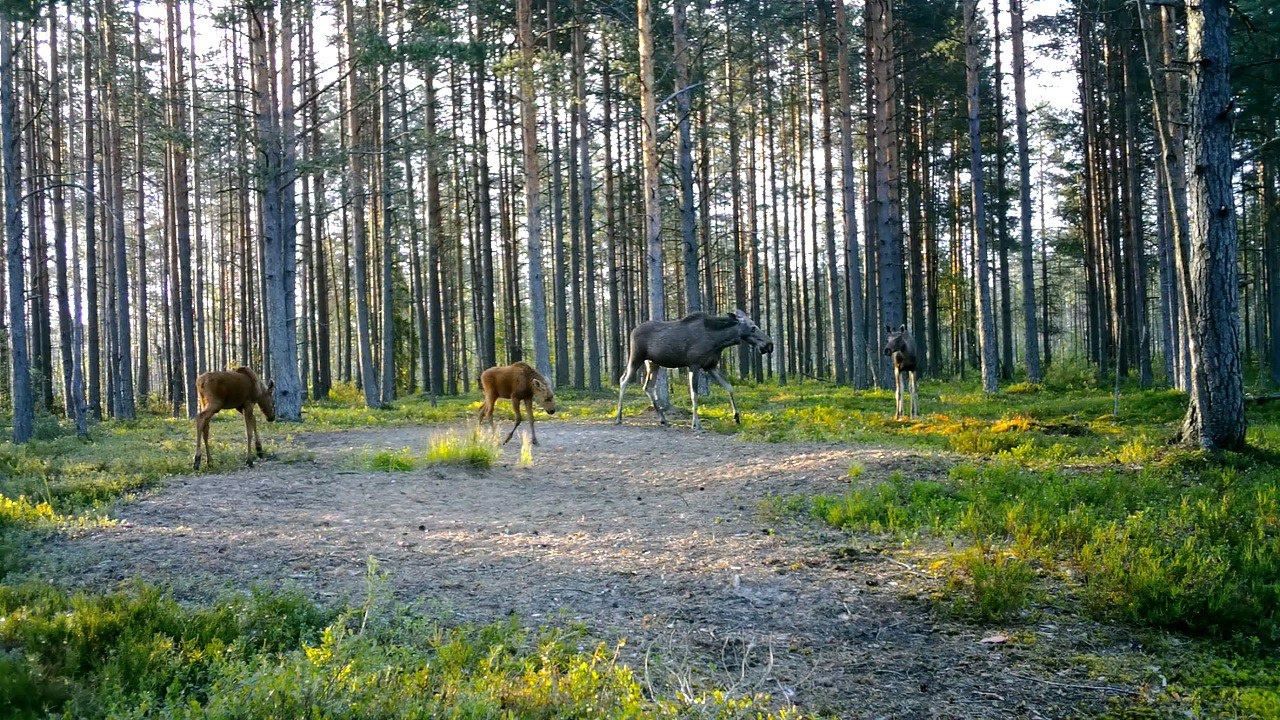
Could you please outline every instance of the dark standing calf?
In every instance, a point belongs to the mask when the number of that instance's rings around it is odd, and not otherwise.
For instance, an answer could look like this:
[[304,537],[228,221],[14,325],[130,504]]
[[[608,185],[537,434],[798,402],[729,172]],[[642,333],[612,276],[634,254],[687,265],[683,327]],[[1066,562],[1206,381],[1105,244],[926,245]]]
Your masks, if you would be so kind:
[[201,374],[197,380],[196,385],[201,410],[195,417],[196,447],[193,467],[198,470],[202,460],[201,446],[212,465],[209,443],[209,430],[212,417],[224,409],[235,409],[243,414],[246,432],[246,461],[249,467],[254,465],[253,453],[255,449],[259,457],[265,456],[257,429],[253,409],[256,404],[269,422],[275,421],[274,396],[274,382],[264,385],[256,373],[248,367],[240,366],[231,371],[214,371]]
[[503,444],[509,441],[522,421],[521,402],[527,407],[533,445],[538,443],[534,423],[533,400],[537,401],[549,415],[555,413],[554,395],[548,380],[530,365],[524,362],[517,362],[509,366],[490,368],[482,373],[480,380],[486,398],[478,414],[478,424],[482,424],[488,419],[491,430],[494,426],[493,415],[495,402],[502,397],[511,400],[516,422]]
[[888,337],[882,354],[892,357],[894,367],[896,408],[894,420],[903,418],[903,396],[905,384],[909,378],[910,408],[910,417],[918,417],[917,374],[917,357],[913,338],[907,331],[907,327],[904,323],[895,333],[891,327],[885,326]]

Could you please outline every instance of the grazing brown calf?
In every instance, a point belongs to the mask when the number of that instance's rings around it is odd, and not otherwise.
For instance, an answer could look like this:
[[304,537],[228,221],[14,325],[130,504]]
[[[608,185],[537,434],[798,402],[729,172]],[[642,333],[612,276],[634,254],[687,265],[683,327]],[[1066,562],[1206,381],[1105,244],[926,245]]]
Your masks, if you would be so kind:
[[257,429],[253,408],[257,404],[268,421],[275,421],[274,395],[274,382],[264,385],[257,374],[248,367],[240,366],[231,371],[214,371],[201,374],[197,380],[196,385],[201,409],[195,419],[196,441],[194,468],[199,470],[202,458],[201,446],[212,465],[209,441],[209,430],[212,417],[224,409],[235,409],[243,414],[246,433],[246,460],[249,467],[254,465],[253,452],[255,448],[259,457],[265,457]]
[[903,418],[903,395],[907,381],[909,378],[910,417],[918,417],[917,372],[917,357],[913,338],[907,331],[907,326],[903,324],[896,333],[886,325],[887,340],[882,354],[892,357],[894,367],[896,408],[895,420]]
[[494,426],[493,413],[497,399],[510,399],[515,414],[515,424],[503,443],[508,442],[522,421],[521,402],[525,404],[528,411],[533,445],[538,443],[534,423],[533,401],[537,401],[549,415],[555,413],[554,395],[548,380],[530,365],[524,362],[517,362],[509,366],[490,368],[482,373],[480,380],[486,398],[478,414],[478,424],[483,424],[487,418],[491,430]]

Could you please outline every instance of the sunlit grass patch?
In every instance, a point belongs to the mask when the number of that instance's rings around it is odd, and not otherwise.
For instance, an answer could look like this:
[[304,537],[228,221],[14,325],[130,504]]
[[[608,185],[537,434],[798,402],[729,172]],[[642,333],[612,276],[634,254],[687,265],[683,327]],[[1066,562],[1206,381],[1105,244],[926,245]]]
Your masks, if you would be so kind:
[[[1271,642],[1280,638],[1280,499],[1275,465],[1254,463],[1248,458],[1213,462],[1189,453],[1133,470],[1113,466],[1095,472],[1024,468],[1008,460],[989,465],[961,465],[944,480],[914,480],[896,474],[880,485],[815,497],[810,504],[773,502],[775,509],[802,509],[834,527],[880,534],[929,534],[1012,550],[1021,558],[1036,557],[1065,564],[1077,571],[1086,608],[1097,615],[1221,636],[1252,636]],[[988,572],[995,583],[1004,567],[984,567],[972,559],[970,572]]]
[[397,451],[384,451],[372,453],[366,452],[364,458],[364,465],[372,470],[386,472],[405,472],[413,469],[416,463],[416,458],[408,448]]
[[468,433],[453,431],[436,433],[428,441],[427,449],[422,459],[424,463],[431,464],[456,465],[479,469],[489,468],[500,457],[501,451],[494,438],[476,431]]
[[615,718],[751,718],[761,720],[798,717],[762,695],[707,689],[693,696],[656,694],[620,656],[623,644],[600,644],[573,630],[530,630],[514,620],[485,625],[452,624],[371,598],[361,607],[324,608],[295,591],[234,594],[209,607],[182,605],[154,588],[138,585],[126,591],[99,595],[68,595],[42,584],[0,588],[0,643],[15,652],[0,653],[0,704],[13,719],[55,716],[115,718],[302,717],[524,717],[608,720]]

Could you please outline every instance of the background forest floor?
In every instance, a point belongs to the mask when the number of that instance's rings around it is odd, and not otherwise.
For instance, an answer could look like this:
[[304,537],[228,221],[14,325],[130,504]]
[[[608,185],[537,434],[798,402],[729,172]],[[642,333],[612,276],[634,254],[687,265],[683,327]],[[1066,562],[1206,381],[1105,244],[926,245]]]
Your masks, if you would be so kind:
[[1280,515],[1276,502],[1280,414],[1266,405],[1250,409],[1252,453],[1210,459],[1164,446],[1186,400],[1177,393],[1124,388],[1116,417],[1111,394],[1059,378],[1046,386],[1014,385],[990,399],[964,384],[926,383],[918,421],[894,422],[891,392],[858,393],[821,383],[738,387],[744,425],[736,427],[718,390],[702,405],[711,433],[654,428],[639,390],[629,395],[627,427],[600,426],[617,397],[561,394],[561,414],[539,423],[543,444],[526,458],[514,442],[489,471],[437,465],[421,424],[452,422],[475,413],[475,398],[407,399],[389,410],[365,411],[341,388],[334,400],[309,406],[304,426],[262,425],[275,457],[254,471],[239,470],[240,426],[228,416],[215,423],[216,474],[177,479],[134,503],[112,504],[171,476],[190,473],[190,423],[156,417],[97,426],[86,445],[46,420],[40,440],[24,448],[0,445],[0,556],[6,576],[0,599],[0,698],[31,717],[58,710],[100,716],[287,712],[318,705],[337,718],[380,707],[407,715],[465,708],[558,716],[747,716],[758,706],[857,716],[910,716],[935,707],[946,717],[1176,714],[1190,709],[1205,716],[1270,717],[1280,714],[1280,677],[1274,653],[1280,592]]

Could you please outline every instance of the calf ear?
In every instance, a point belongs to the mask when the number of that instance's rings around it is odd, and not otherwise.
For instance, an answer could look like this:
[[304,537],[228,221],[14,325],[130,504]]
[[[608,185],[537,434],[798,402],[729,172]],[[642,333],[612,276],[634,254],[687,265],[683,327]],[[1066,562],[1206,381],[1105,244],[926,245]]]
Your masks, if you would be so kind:
[[267,388],[267,393],[274,393],[275,384],[274,379],[269,381]]
[[534,378],[531,384],[533,389],[536,391],[544,391],[549,389],[546,383],[540,379]]
[[900,334],[901,333],[905,333],[907,329],[907,328],[906,324],[902,324],[899,329]]

